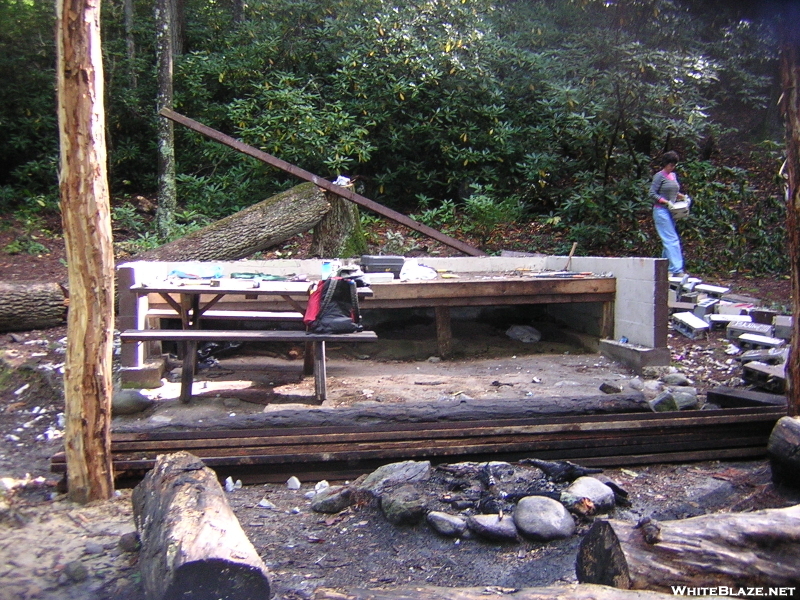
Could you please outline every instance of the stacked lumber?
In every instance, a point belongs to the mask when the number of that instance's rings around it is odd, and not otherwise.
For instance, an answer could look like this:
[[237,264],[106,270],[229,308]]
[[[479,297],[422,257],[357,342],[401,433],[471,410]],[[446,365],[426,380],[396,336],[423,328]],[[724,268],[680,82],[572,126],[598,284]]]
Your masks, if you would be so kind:
[[[468,460],[518,460],[524,458],[579,461],[582,465],[607,467],[678,461],[765,457],[769,436],[775,424],[786,412],[781,406],[703,411],[690,413],[643,413],[567,416],[456,422],[405,423],[359,426],[282,427],[250,429],[224,429],[193,431],[157,431],[113,434],[111,446],[115,472],[143,472],[153,467],[157,455],[179,449],[191,452],[212,469],[224,469],[227,476],[236,473],[245,483],[285,481],[287,474],[321,474],[330,479],[337,473],[345,478],[368,471],[385,462],[413,459],[452,462]],[[52,457],[51,470],[65,473],[66,465],[62,453]]]

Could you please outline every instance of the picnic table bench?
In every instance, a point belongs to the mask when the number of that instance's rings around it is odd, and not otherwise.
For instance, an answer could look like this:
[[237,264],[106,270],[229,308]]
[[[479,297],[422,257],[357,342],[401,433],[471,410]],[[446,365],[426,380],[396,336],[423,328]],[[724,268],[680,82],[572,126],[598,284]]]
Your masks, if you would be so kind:
[[320,402],[325,401],[327,392],[325,342],[329,341],[342,343],[373,342],[377,340],[377,335],[372,331],[341,334],[320,334],[297,330],[181,330],[146,329],[142,330],[125,330],[119,335],[122,342],[161,341],[173,341],[185,344],[181,382],[180,400],[187,403],[191,398],[194,375],[195,357],[194,349],[198,342],[212,341],[225,342],[272,342],[311,343],[313,347],[313,370],[315,381],[315,397]]

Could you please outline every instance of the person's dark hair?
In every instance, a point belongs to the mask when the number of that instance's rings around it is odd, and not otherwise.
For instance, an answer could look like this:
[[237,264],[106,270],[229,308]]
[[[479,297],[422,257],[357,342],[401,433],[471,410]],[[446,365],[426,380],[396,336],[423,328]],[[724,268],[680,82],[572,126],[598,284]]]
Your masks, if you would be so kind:
[[679,160],[679,157],[676,151],[668,151],[662,155],[661,162],[662,168],[670,164],[677,164]]

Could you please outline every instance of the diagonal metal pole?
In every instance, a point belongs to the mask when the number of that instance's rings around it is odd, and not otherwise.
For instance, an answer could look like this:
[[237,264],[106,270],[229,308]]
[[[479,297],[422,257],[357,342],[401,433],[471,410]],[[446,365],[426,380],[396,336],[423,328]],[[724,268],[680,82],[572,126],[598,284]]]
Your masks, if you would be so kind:
[[253,147],[167,108],[163,108],[159,114],[192,130],[254,158],[291,174],[299,178],[313,183],[322,188],[407,227],[414,230],[470,256],[484,256],[486,253],[430,227],[417,222],[410,218],[385,206],[356,193],[351,190],[333,183],[299,167]]

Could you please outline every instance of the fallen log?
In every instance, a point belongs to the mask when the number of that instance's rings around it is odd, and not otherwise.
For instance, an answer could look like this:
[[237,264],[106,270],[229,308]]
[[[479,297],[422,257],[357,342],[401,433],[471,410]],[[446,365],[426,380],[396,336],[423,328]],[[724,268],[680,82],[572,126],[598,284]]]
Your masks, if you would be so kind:
[[324,192],[332,209],[315,225],[311,247],[311,254],[324,258],[347,258],[364,254],[367,250],[367,242],[361,224],[358,206],[331,192]]
[[270,597],[270,583],[266,567],[244,532],[230,507],[215,474],[196,457],[186,452],[159,456],[154,467],[134,490],[132,497],[135,523],[141,539],[139,563],[143,584],[148,600],[169,600],[176,598],[243,600],[260,600]]
[[64,323],[66,317],[67,305],[64,289],[58,283],[35,283],[21,282],[19,283],[0,283],[0,331],[25,331],[55,327]]
[[670,592],[677,586],[692,588],[726,588],[733,591],[722,595],[736,594],[738,589],[751,587],[780,588],[800,585],[800,504],[792,507],[745,513],[711,514],[676,521],[654,522],[638,525],[616,520],[597,521],[582,541],[578,551],[576,569],[578,582],[608,585],[623,589],[643,589]]
[[[338,590],[318,587],[313,596],[313,600],[485,600],[489,598],[509,598],[515,600],[660,600],[675,599],[674,595],[647,591],[622,591],[618,589],[604,586],[585,584],[578,584],[516,589],[493,586],[470,588],[410,587],[388,590],[374,590],[356,589]],[[705,598],[713,599],[721,596],[707,596]]]
[[787,416],[781,418],[776,424],[770,436],[768,444],[768,453],[770,460],[773,483],[782,484],[800,488],[800,418]]
[[146,261],[187,261],[238,260],[280,243],[299,233],[309,230],[315,226],[329,210],[330,206],[322,190],[311,183],[304,183],[249,207],[179,239],[138,255],[134,259]]

